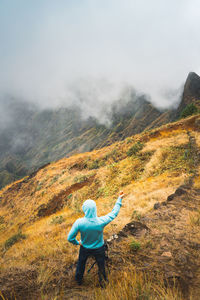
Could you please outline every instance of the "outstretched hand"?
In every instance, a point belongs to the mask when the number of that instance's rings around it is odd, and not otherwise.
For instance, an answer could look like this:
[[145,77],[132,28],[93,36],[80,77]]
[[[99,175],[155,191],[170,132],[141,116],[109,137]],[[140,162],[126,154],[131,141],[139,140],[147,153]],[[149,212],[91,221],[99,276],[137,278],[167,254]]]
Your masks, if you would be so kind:
[[121,191],[119,195],[119,197],[123,199],[126,195],[125,195],[123,191]]

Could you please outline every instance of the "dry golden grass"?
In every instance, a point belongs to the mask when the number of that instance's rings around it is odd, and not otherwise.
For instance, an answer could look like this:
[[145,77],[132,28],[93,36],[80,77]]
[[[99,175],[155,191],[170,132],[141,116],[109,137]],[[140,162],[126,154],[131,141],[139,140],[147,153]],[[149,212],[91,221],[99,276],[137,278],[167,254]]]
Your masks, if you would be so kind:
[[[200,175],[196,177],[194,181],[194,187],[196,188],[200,188]],[[200,174],[200,166],[198,169],[198,174]]]
[[200,149],[200,133],[198,132],[193,132],[194,136],[196,140],[197,145]]
[[[73,223],[79,216],[83,216],[83,213],[78,214],[77,211],[72,208],[65,207],[64,209],[54,215],[37,220],[31,225],[26,225],[23,229],[23,233],[27,235],[27,239],[18,243],[17,243],[6,252],[1,262],[2,264],[2,268],[6,269],[7,263],[11,266],[25,267],[34,262],[39,261],[43,264],[47,261],[52,263],[57,260],[62,261],[61,257],[64,255],[65,259],[65,263],[73,263],[77,255],[77,248],[74,246],[67,243],[67,233]],[[164,174],[159,176],[150,178],[143,180],[135,181],[123,188],[127,196],[123,201],[123,205],[118,217],[113,223],[106,227],[105,234],[106,238],[122,229],[130,220],[135,210],[140,214],[143,214],[153,207],[155,202],[164,201],[169,194],[173,193],[178,186],[184,182],[186,175],[178,176],[175,173],[175,176]],[[96,200],[98,209],[98,214],[101,215],[107,214],[112,208],[116,199],[116,195],[113,196],[101,197]],[[61,224],[51,224],[52,218],[57,216],[61,216],[66,220]],[[12,234],[9,231],[9,236],[2,236],[1,242],[5,243],[6,239],[17,231],[17,226],[12,229]],[[80,207],[85,199],[81,194],[82,189],[79,194],[81,200]],[[87,187],[87,193],[89,188]]]
[[189,221],[191,222],[189,222],[191,226],[200,226],[200,208],[198,211],[190,213],[189,217]]
[[154,151],[164,147],[168,147],[176,145],[184,145],[188,143],[189,141],[187,133],[186,134],[185,130],[178,130],[172,133],[168,132],[165,133],[164,131],[161,136],[162,137],[157,138],[153,138],[148,142],[146,144],[142,151],[143,152],[150,151]]
[[[31,264],[40,269],[38,282],[48,283],[48,279],[55,270],[59,270],[63,265],[72,264],[77,258],[78,248],[67,242],[67,234],[76,218],[84,216],[81,210],[82,203],[90,197],[96,201],[99,215],[104,215],[111,211],[121,189],[128,195],[123,201],[123,205],[116,220],[105,228],[105,238],[119,231],[135,216],[139,219],[141,215],[151,210],[156,202],[162,202],[180,186],[190,175],[186,169],[181,164],[178,171],[169,169],[161,170],[164,159],[170,155],[169,150],[172,145],[187,145],[188,139],[185,128],[168,131],[162,130],[158,138],[153,138],[149,135],[142,151],[131,157],[127,157],[127,150],[141,138],[149,134],[138,135],[122,142],[114,144],[106,148],[87,153],[80,154],[52,163],[39,171],[36,175],[24,184],[22,180],[12,184],[0,191],[0,195],[4,204],[0,204],[0,246],[1,254],[0,263],[2,271],[12,267],[26,269]],[[48,203],[51,199],[83,177],[95,175],[93,182],[73,192],[70,198],[66,197],[66,201],[63,209],[47,217],[37,218],[38,206]],[[26,235],[26,239],[19,241],[6,250],[5,242],[20,231]],[[63,218],[61,224],[56,224],[51,221],[57,217]],[[94,169],[88,168],[87,162],[98,164]],[[195,187],[200,188],[200,176],[195,181]],[[200,139],[200,133],[195,131],[195,137],[198,144]],[[20,189],[12,189],[15,184],[22,183]],[[165,166],[170,162],[166,158]],[[109,288],[111,293],[112,283]],[[127,279],[131,273],[127,273]]]
[[100,289],[95,289],[95,295],[94,299],[103,300],[133,299],[134,300],[140,299],[153,300],[163,300],[161,299],[170,300],[183,300],[182,296],[180,292],[177,287],[166,288],[166,283],[162,279],[162,275],[160,274],[157,275],[157,279],[153,278],[152,274],[148,274],[141,273],[135,270],[134,266],[130,264],[122,271],[112,272],[109,277],[109,283],[104,290]]

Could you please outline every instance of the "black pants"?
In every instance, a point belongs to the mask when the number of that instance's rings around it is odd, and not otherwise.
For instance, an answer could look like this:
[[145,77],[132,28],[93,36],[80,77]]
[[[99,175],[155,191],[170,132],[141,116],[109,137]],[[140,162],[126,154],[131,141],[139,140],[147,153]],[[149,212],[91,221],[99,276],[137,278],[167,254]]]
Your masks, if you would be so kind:
[[80,246],[79,256],[78,263],[77,265],[75,278],[78,283],[81,284],[82,282],[83,277],[85,269],[86,262],[89,256],[93,256],[95,259],[97,263],[98,267],[98,272],[100,285],[104,284],[103,283],[103,280],[107,280],[105,272],[105,246],[103,245],[102,247],[95,249],[89,249],[85,248],[82,246]]

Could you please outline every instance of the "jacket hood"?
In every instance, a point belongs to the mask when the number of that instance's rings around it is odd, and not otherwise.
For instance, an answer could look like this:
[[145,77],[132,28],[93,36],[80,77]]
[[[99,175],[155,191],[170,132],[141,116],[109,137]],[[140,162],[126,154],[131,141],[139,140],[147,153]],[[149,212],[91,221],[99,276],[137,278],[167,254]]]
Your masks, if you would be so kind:
[[90,218],[90,219],[98,217],[97,216],[97,210],[95,201],[94,201],[90,199],[89,199],[87,200],[86,200],[83,204],[82,208],[86,218]]

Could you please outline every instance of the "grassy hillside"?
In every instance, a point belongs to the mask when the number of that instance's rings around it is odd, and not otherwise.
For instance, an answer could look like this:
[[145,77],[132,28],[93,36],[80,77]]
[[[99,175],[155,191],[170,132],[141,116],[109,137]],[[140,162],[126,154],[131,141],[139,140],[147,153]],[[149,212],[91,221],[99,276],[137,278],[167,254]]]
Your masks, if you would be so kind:
[[[88,299],[116,299],[113,288],[120,287],[119,281],[124,283],[123,293],[131,293],[139,297],[139,285],[144,286],[154,298],[136,298],[140,299],[160,299],[158,295],[163,293],[163,299],[183,299],[178,289],[165,289],[165,272],[157,267],[165,263],[165,259],[148,261],[145,255],[153,256],[162,242],[166,242],[163,238],[164,234],[171,230],[180,230],[184,239],[184,229],[188,240],[198,244],[197,240],[199,228],[199,211],[200,207],[198,197],[200,163],[199,159],[200,137],[200,115],[192,117],[149,131],[133,136],[104,148],[90,152],[79,154],[51,163],[33,174],[6,187],[0,191],[0,247],[1,255],[0,262],[1,266],[0,289],[4,295],[10,295],[14,289],[16,295],[29,295],[35,299],[80,299],[85,297],[86,290]],[[115,272],[110,284],[103,294],[94,285],[98,280],[94,269],[90,275],[86,275],[85,287],[77,291],[73,279],[74,265],[77,259],[78,248],[68,243],[66,235],[74,221],[83,214],[81,210],[82,203],[89,198],[96,200],[99,216],[108,213],[112,208],[121,189],[127,194],[119,215],[105,230],[105,239],[124,231],[124,226],[130,222],[145,224],[156,236],[146,237],[147,232],[137,235],[127,234],[118,241],[110,243],[112,260],[110,273]],[[188,227],[174,228],[172,213],[168,215],[171,222],[166,222],[166,213],[161,211],[156,218],[152,207],[158,207],[182,185],[194,189],[195,197],[190,196],[191,201],[196,198],[196,203],[191,210],[184,215]],[[172,272],[171,278],[178,276],[182,279],[181,268],[177,274]],[[131,292],[132,278],[138,288]],[[135,245],[138,241],[140,254],[136,256]],[[175,208],[179,216],[179,204],[178,199]],[[173,250],[167,251],[168,257],[173,254]],[[148,279],[148,270],[150,274],[153,267],[154,272]],[[181,207],[186,209],[188,204],[184,202]],[[145,275],[139,270],[147,270]],[[196,265],[200,262],[198,255]],[[191,270],[191,281],[194,276]],[[116,272],[117,264],[120,269]]]

